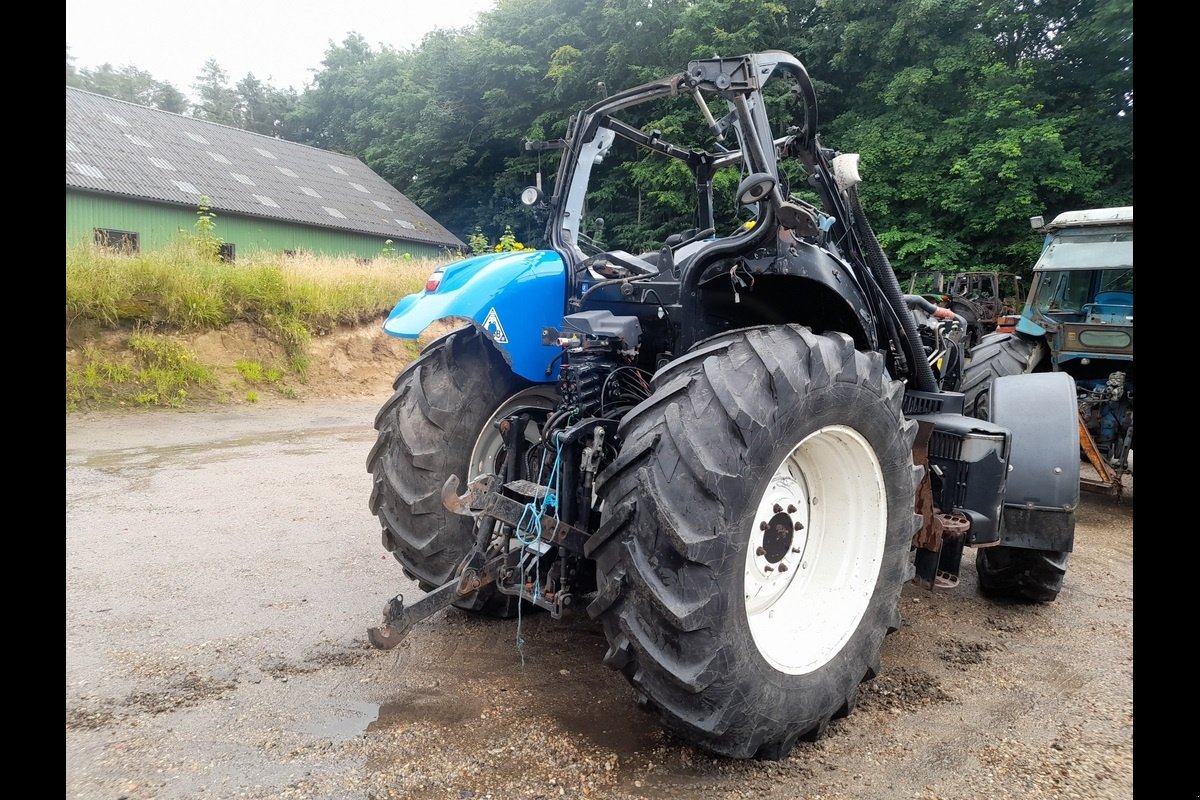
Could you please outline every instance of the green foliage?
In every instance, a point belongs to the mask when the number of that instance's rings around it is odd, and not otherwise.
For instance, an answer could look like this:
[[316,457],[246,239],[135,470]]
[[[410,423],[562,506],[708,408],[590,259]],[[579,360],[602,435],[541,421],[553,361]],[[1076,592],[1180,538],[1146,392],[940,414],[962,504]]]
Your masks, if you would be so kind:
[[[146,331],[193,331],[217,329],[234,322],[245,322],[263,329],[283,346],[288,361],[282,368],[246,362],[236,367],[247,383],[269,385],[286,396],[295,392],[283,384],[285,371],[304,381],[311,361],[307,350],[312,337],[340,325],[356,325],[383,318],[400,297],[419,291],[430,271],[443,261],[382,258],[365,266],[350,259],[283,259],[249,254],[235,266],[199,256],[190,241],[182,240],[174,248],[123,255],[92,246],[68,248],[66,270],[66,305],[69,335],[74,325],[87,321],[107,330],[141,326]],[[68,409],[95,403],[107,395],[132,404],[136,399],[119,387],[107,391],[103,386],[134,381],[121,363],[103,360],[98,353],[83,353],[80,365],[68,369]],[[157,385],[141,387],[145,404],[181,403],[195,387],[183,387],[185,394]],[[136,338],[130,340],[148,353],[151,346]],[[175,362],[169,372],[178,374],[184,362]]]
[[216,234],[216,213],[211,210],[208,196],[202,195],[199,199],[192,241],[198,253],[205,258],[214,259],[218,257],[224,240]]
[[182,113],[187,109],[186,98],[173,84],[156,80],[151,74],[132,65],[116,68],[108,62],[94,69],[75,69],[68,51],[67,85],[72,86],[113,98],[174,113]]
[[[189,244],[183,243],[177,247],[122,256],[100,248],[76,247],[67,249],[66,300],[68,321],[91,320],[107,328],[138,323],[188,330],[214,329],[238,320],[281,330],[293,321],[308,332],[325,331],[339,324],[357,325],[388,313],[400,297],[419,291],[430,271],[442,260],[381,260],[379,264],[362,266],[350,260],[287,260],[251,253],[233,264],[199,258]],[[301,336],[289,332],[286,337],[297,342]]]
[[392,239],[386,239],[380,255],[386,258],[399,258],[411,262],[414,258],[410,252],[400,252],[395,247]]
[[[521,151],[522,138],[551,139],[564,135],[569,117],[607,94],[680,71],[691,58],[785,48],[804,60],[819,92],[821,141],[828,147],[862,154],[862,200],[899,270],[952,267],[1025,269],[1036,246],[1025,218],[1081,207],[1128,204],[1132,197],[1132,0],[1048,0],[1019,4],[994,0],[820,0],[500,0],[470,28],[434,31],[412,50],[376,49],[358,32],[329,47],[311,85],[301,94],[278,91],[248,75],[234,86],[215,60],[205,64],[195,86],[201,97],[193,115],[356,156],[467,242],[472,253],[491,252],[509,228],[515,242],[538,243],[544,225],[515,200],[539,170],[552,176],[559,156]],[[607,238],[626,244],[653,243],[678,230],[688,182],[657,158],[618,168],[598,169],[588,206],[603,204]],[[153,79],[134,70],[75,70],[68,51],[66,80],[105,93],[132,92],[145,103]],[[668,138],[702,131],[698,118],[655,109],[634,109],[629,122],[660,128]],[[718,176],[719,210],[727,224],[737,216],[729,176]],[[795,191],[803,176],[788,175]]]
[[468,237],[467,242],[472,255],[480,255],[489,251],[491,246],[487,238],[482,232],[480,226],[476,226]]
[[67,367],[67,411],[86,406],[127,405],[180,407],[192,396],[189,390],[209,386],[213,380],[212,370],[201,363],[179,342],[168,337],[139,330],[128,337],[128,350],[132,355],[131,360],[118,360],[103,354],[95,347],[85,348],[78,363]]
[[240,360],[235,363],[235,367],[246,382],[253,385],[262,383],[265,377],[265,372],[263,366],[260,362],[247,360]]
[[[1089,158],[1094,138],[1080,130],[1081,109],[1063,105],[1056,97],[1064,86],[1055,71],[1065,66],[1059,42],[1073,40],[1073,31],[1091,23],[1084,12],[1051,2],[1019,10],[995,2],[980,4],[961,2],[928,3],[908,0],[884,7],[857,0],[832,0],[823,6],[821,27],[842,31],[840,51],[823,46],[834,68],[832,78],[848,89],[833,94],[840,113],[826,128],[824,139],[842,150],[862,153],[862,198],[880,238],[899,272],[927,269],[994,269],[1028,272],[1037,251],[1037,239],[1029,234],[1027,217],[1075,208],[1129,204],[1132,168],[1128,129],[1113,136],[1127,145],[1123,159]],[[1116,107],[1109,105],[1109,118],[1121,127]],[[1116,29],[1130,22],[1113,17]]]
[[234,85],[230,85],[230,78],[215,60],[208,60],[191,88],[198,93],[199,103],[193,105],[183,93],[171,83],[157,80],[148,72],[131,65],[118,68],[106,63],[94,69],[76,69],[68,46],[66,84],[71,86],[140,105],[222,123],[265,135],[276,136],[289,132],[284,121],[297,105],[299,97],[294,89],[280,89],[258,79],[250,72]]
[[498,242],[493,249],[496,252],[509,252],[520,251],[535,248],[527,247],[521,242],[517,240],[510,226],[506,225],[503,233]]

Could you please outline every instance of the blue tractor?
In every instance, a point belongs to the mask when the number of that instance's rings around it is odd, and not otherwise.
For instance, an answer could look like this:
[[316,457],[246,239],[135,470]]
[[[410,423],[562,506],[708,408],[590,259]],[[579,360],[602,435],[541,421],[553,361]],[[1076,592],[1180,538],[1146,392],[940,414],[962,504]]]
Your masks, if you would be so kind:
[[[1070,376],[1076,388],[1082,457],[1091,462],[1098,477],[1081,479],[1083,488],[1120,496],[1123,474],[1132,469],[1134,372],[1133,361],[1133,206],[1064,212],[1045,225],[1042,217],[1033,218],[1030,225],[1045,236],[1024,310],[1015,320],[1005,321],[1013,330],[984,336],[970,352],[962,383],[967,413],[985,419],[991,419],[995,379],[1013,375],[1052,373]],[[1073,537],[1064,530],[1059,536],[1043,536],[1031,543],[1015,537],[1000,547],[977,552],[977,568],[983,588],[1001,593],[1032,595],[1056,593],[1061,583]]]
[[[563,139],[527,146],[560,157],[552,191],[531,185],[521,199],[546,220],[546,249],[471,257],[435,271],[423,291],[400,300],[384,325],[388,334],[414,338],[439,319],[460,322],[404,369],[375,421],[378,437],[366,460],[373,484],[368,506],[381,523],[383,546],[426,594],[410,604],[397,594],[368,633],[373,646],[391,649],[417,622],[450,605],[498,617],[543,610],[556,618],[583,611],[602,627],[609,646],[603,661],[622,673],[666,728],[714,754],[782,759],[800,738],[812,739],[853,709],[860,683],[879,672],[882,639],[900,626],[900,589],[911,579],[931,589],[956,585],[964,547],[997,546],[1013,492],[1020,498],[1007,530],[1034,543],[1044,530],[1072,531],[1079,491],[1074,382],[1059,373],[998,378],[991,393],[992,420],[963,414],[964,319],[917,296],[904,294],[859,202],[857,156],[829,149],[818,137],[816,93],[804,65],[786,52],[694,60],[680,73],[610,95],[571,118]],[[663,160],[661,175],[682,176],[685,190],[667,195],[593,179],[630,173],[646,159]],[[636,222],[640,204],[666,198],[656,219],[672,218],[649,243]],[[1031,404],[1045,412],[1034,421],[1023,411]],[[692,108],[692,125],[671,106]]]

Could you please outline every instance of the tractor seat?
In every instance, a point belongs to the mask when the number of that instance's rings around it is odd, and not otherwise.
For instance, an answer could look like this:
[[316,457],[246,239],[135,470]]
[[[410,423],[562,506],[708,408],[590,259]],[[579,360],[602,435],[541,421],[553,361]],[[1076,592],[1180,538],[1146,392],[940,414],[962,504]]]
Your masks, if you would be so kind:
[[1102,305],[1133,306],[1133,293],[1130,291],[1105,291],[1097,294],[1093,300],[1093,304]]
[[1083,310],[1086,322],[1118,324],[1128,324],[1132,322],[1133,316],[1133,293],[1126,291],[1109,291],[1096,294],[1094,302],[1083,305]]

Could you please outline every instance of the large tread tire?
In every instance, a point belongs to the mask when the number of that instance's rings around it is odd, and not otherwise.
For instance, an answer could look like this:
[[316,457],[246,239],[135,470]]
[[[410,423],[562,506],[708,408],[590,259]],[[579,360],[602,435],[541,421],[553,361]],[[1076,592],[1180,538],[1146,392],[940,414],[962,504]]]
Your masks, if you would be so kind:
[[[1055,600],[1062,587],[1069,553],[1062,551],[1012,547],[998,545],[976,550],[976,568],[980,590],[987,595],[1030,602],[1050,602]],[[1013,333],[994,333],[983,337],[972,351],[964,372],[963,387],[965,398],[964,414],[985,420],[990,418],[990,389],[995,378],[1034,372],[1044,363],[1044,347],[1040,341]]]
[[1061,590],[1066,572],[1069,553],[1060,551],[1006,547],[1002,545],[978,550],[976,557],[976,568],[981,591],[992,596],[1042,603],[1054,601]]
[[[368,506],[381,522],[384,548],[392,552],[406,574],[427,592],[451,580],[460,561],[474,544],[474,519],[447,511],[441,500],[442,485],[451,473],[460,477],[460,486],[475,476],[469,459],[483,427],[506,400],[532,384],[513,373],[498,350],[476,326],[466,326],[433,341],[396,377],[393,394],[377,413],[374,425],[378,435],[366,461],[373,480]],[[455,602],[458,607],[502,617],[516,614],[515,598],[500,594],[491,587]]]
[[964,414],[987,420],[992,380],[996,378],[1033,372],[1041,365],[1044,355],[1044,345],[1038,340],[1013,333],[997,333],[993,332],[980,338],[975,346],[969,351],[961,389],[964,395]]
[[[799,739],[813,740],[853,709],[861,682],[877,675],[883,638],[900,627],[899,594],[910,573],[912,538],[921,521],[914,513],[915,490],[922,472],[911,460],[916,424],[902,416],[903,385],[887,376],[881,354],[857,352],[850,337],[840,334],[817,335],[798,325],[748,328],[708,339],[655,374],[652,396],[625,416],[619,428],[621,454],[602,474],[597,488],[604,505],[604,520],[586,549],[597,562],[598,592],[588,611],[602,622],[610,645],[604,662],[621,671],[669,730],[715,754],[737,758],[783,759]],[[860,480],[836,469],[841,481],[810,474],[814,496],[827,488],[825,508],[842,515],[869,496],[872,525],[825,526],[814,502],[805,504],[812,514],[801,551],[809,579],[823,571],[821,553],[839,548],[830,538],[865,542],[873,564],[859,576],[859,616],[820,632],[830,641],[823,650],[794,654],[773,663],[781,643],[803,641],[799,627],[821,627],[821,614],[780,615],[792,636],[768,637],[762,650],[756,642],[747,587],[757,586],[747,556],[769,489],[805,437],[852,429],[860,454],[877,466]],[[769,608],[753,610],[759,624]]]

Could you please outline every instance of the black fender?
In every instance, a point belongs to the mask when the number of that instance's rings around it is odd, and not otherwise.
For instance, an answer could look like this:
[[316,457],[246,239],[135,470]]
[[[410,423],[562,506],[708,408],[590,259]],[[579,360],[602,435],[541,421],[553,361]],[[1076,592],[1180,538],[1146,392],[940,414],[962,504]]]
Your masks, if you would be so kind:
[[1001,531],[1001,544],[1011,547],[1068,552],[1073,549],[1075,513],[1080,501],[1080,450],[1077,400],[1074,380],[1066,373],[1050,372],[997,377],[993,382],[990,416],[992,421],[1011,430],[1011,443]]
[[702,318],[707,315],[731,321],[731,327],[750,327],[756,324],[801,324],[818,331],[837,330],[851,335],[858,350],[878,349],[881,336],[863,281],[870,280],[869,276],[856,274],[854,266],[815,244],[783,234],[787,239],[777,240],[774,254],[738,258],[715,250],[701,253],[685,272],[680,301],[685,307],[683,337],[688,346],[726,329],[706,327]]

